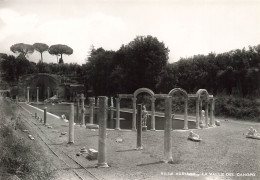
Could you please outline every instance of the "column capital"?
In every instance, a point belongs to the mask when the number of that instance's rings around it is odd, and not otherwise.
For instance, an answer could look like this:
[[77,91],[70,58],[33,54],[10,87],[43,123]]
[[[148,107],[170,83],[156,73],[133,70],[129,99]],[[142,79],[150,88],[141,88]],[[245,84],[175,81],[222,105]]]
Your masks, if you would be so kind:
[[156,99],[155,97],[151,97],[152,104],[153,103],[154,103]]
[[30,89],[29,85],[27,88],[28,89]]
[[82,100],[87,99],[85,98],[83,92],[82,94],[81,92],[80,97]]
[[120,102],[121,98],[115,98],[116,100],[116,102]]
[[93,97],[89,97],[89,99],[90,103],[94,103],[95,102],[95,98]]
[[136,103],[137,99],[138,98],[132,97],[134,98],[131,98],[134,103]]

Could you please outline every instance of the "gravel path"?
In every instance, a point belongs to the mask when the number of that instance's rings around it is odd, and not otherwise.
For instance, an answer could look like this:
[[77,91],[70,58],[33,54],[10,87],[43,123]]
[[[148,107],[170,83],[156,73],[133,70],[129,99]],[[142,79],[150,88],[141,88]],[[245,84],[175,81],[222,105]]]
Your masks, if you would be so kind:
[[[172,131],[172,138],[173,164],[166,164],[162,162],[163,158],[163,143],[164,131],[151,131],[143,132],[143,142],[144,150],[139,151],[133,150],[136,146],[136,132],[107,130],[107,163],[112,167],[108,168],[95,168],[97,160],[91,161],[86,159],[84,155],[76,156],[82,147],[98,149],[98,131],[89,130],[79,126],[75,126],[75,142],[72,146],[67,144],[68,140],[67,134],[62,136],[60,132],[68,132],[68,124],[62,120],[48,114],[47,123],[51,125],[51,129],[44,126],[37,120],[30,115],[27,111],[33,114],[37,112],[39,116],[43,118],[43,112],[25,104],[20,105],[26,109],[26,115],[29,122],[34,124],[38,129],[40,136],[44,136],[48,140],[47,144],[54,150],[63,152],[83,166],[85,169],[77,169],[83,176],[86,170],[95,176],[99,179],[260,179],[260,151],[259,153],[260,144],[260,140],[247,139],[244,135],[252,125],[260,133],[260,124],[256,123],[236,121],[221,121],[221,126],[217,127],[200,130],[193,130],[203,139],[200,143],[186,140],[190,131],[178,130]],[[122,138],[123,142],[119,143],[115,141],[118,138]]]

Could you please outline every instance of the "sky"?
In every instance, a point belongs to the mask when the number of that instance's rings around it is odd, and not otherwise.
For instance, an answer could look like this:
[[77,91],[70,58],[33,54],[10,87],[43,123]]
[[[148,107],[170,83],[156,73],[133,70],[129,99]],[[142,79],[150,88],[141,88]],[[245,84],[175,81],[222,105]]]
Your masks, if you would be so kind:
[[[260,0],[168,0],[0,0],[0,53],[6,53],[11,55],[15,55],[9,50],[13,44],[20,43],[32,44],[37,43],[44,43],[48,45],[63,44],[70,46],[74,52],[71,56],[64,55],[63,59],[65,63],[76,63],[80,64],[85,63],[92,45],[96,48],[102,47],[106,50],[112,50],[117,51],[123,44],[127,44],[133,40],[137,36],[145,36],[150,35],[155,37],[169,49],[169,63],[178,61],[182,57],[190,57],[194,55],[202,54],[206,55],[211,52],[220,53],[249,46],[255,46],[260,44]],[[57,62],[56,56],[52,56],[47,52],[43,54],[44,62]],[[39,52],[34,52],[28,59],[34,62],[38,62],[40,58]]]

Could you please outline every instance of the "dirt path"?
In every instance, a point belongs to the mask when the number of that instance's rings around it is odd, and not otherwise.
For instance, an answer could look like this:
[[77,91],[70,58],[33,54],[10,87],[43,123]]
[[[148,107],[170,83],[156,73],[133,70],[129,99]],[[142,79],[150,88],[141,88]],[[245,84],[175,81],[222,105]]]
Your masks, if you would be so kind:
[[[76,156],[82,147],[97,149],[98,141],[98,131],[94,131],[77,126],[75,126],[75,143],[72,145],[67,145],[68,139],[67,135],[61,136],[61,132],[68,132],[68,124],[54,116],[48,115],[47,123],[53,127],[48,129],[42,122],[32,117],[28,112],[33,114],[37,112],[39,116],[43,118],[43,112],[25,104],[20,104],[27,110],[23,110],[24,119],[34,131],[35,137],[35,141],[41,141],[42,146],[49,149],[49,153],[53,159],[63,165],[56,177],[58,179],[67,179],[71,178],[94,179],[259,179],[260,175],[260,165],[259,141],[245,138],[244,134],[250,126],[254,126],[260,132],[260,127],[259,123],[253,123],[230,121],[221,121],[221,126],[217,127],[193,131],[200,135],[203,140],[201,143],[195,143],[187,140],[188,131],[179,130],[172,131],[173,157],[174,161],[173,164],[168,164],[162,163],[163,157],[163,131],[148,131],[143,133],[143,142],[144,150],[140,151],[134,150],[136,146],[136,132],[128,131],[117,131],[113,130],[107,131],[107,162],[112,167],[104,169],[100,168],[95,168],[97,161],[89,161],[84,155]],[[124,142],[120,143],[115,141],[118,137],[122,138]]]

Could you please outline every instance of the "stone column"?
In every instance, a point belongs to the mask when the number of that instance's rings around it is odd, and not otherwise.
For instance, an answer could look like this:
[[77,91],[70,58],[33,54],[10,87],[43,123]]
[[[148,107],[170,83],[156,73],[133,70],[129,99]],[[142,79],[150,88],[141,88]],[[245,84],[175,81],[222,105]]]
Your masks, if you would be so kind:
[[58,91],[58,87],[56,90],[56,95],[58,99],[59,96]]
[[120,98],[116,98],[116,128],[114,129],[119,130],[120,130]]
[[96,106],[99,107],[99,96],[96,101]]
[[205,113],[205,127],[208,128],[208,99],[206,100]]
[[200,99],[199,102],[199,115],[200,119],[199,120],[199,124],[203,123],[202,122],[202,99]]
[[171,137],[172,123],[171,112],[172,114],[172,98],[169,96],[167,96],[165,100],[165,116],[164,133],[164,162],[167,163],[171,162],[173,161],[172,154],[172,141]]
[[199,129],[199,117],[200,119],[199,112],[200,114],[199,110],[200,112],[199,105],[199,100],[197,97],[196,102],[196,129]]
[[44,125],[46,125],[47,119],[47,107],[44,107]]
[[108,102],[108,98],[104,96],[100,96],[99,98],[100,102],[98,111],[99,131],[98,148],[98,162],[97,167],[102,168],[100,167],[104,168],[109,167],[106,161],[106,137],[107,119],[107,112]]
[[136,131],[136,104],[137,98],[132,98],[132,101],[133,105],[132,103],[133,108],[132,121],[132,130],[135,131]]
[[77,96],[76,101],[77,105],[76,103],[76,114],[77,122],[79,122],[79,116],[80,112],[79,114],[80,105],[80,101],[79,96]]
[[138,104],[137,107],[137,145],[136,150],[140,150],[143,149],[142,142],[142,104]]
[[93,124],[94,120],[94,110],[95,98],[91,97],[89,99],[90,105],[89,103],[90,108],[89,111],[90,111],[89,120],[89,124]]
[[29,104],[30,100],[30,95],[29,90],[30,92],[30,87],[27,87],[27,101]]
[[36,101],[38,104],[39,100],[39,87],[37,87],[36,96]]
[[19,99],[17,94],[16,97],[16,104],[17,102],[17,105],[19,100],[17,99]]
[[68,144],[73,144],[74,142],[74,103],[71,103],[70,105],[70,109],[69,124],[69,135]]
[[215,104],[215,100],[214,97],[211,101],[210,106],[211,104],[210,113],[210,124],[212,127],[215,126],[214,112]]
[[51,98],[50,97],[50,87],[47,87],[47,99]]
[[156,98],[152,97],[151,100],[151,130],[154,131],[155,131],[155,102]]
[[81,104],[82,114],[82,118],[81,123],[84,127],[85,125],[85,113],[84,100],[87,98],[85,98],[83,93],[81,93]]
[[114,114],[113,107],[114,109],[113,97],[111,97],[110,111],[110,127],[112,130],[113,126],[113,120]]
[[184,130],[187,130],[188,128],[188,99],[185,99],[185,104],[184,102],[185,107],[184,112]]

